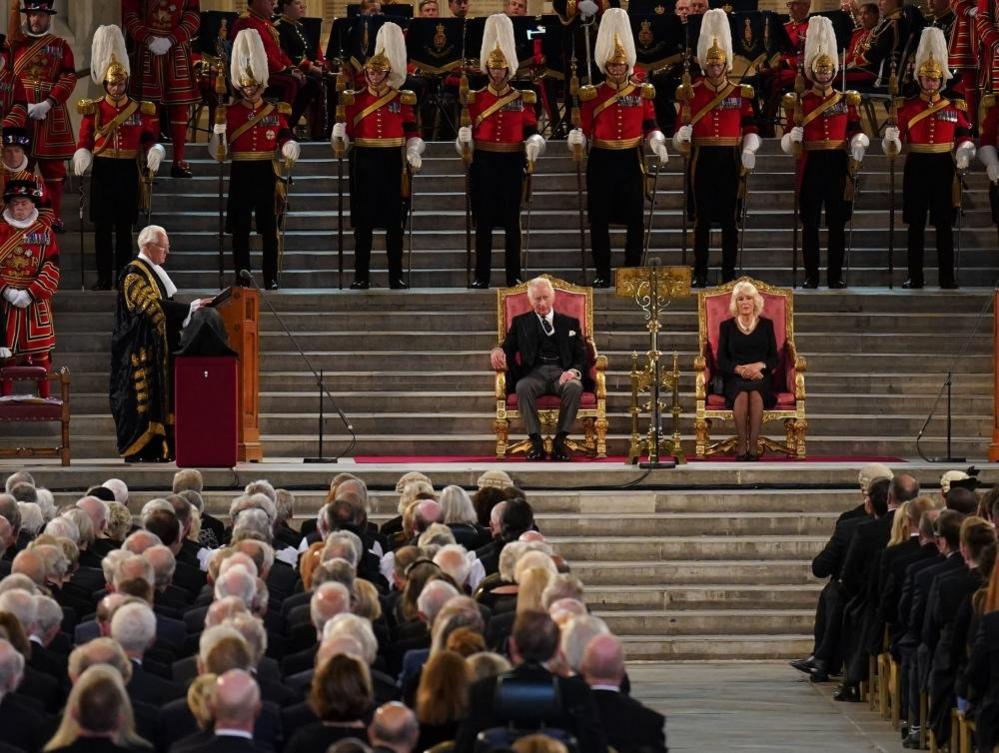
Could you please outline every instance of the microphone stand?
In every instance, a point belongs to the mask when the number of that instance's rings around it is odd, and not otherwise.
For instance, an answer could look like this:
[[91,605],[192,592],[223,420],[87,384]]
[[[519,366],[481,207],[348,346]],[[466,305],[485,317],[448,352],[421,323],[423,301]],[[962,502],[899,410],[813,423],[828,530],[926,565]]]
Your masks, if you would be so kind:
[[[935,463],[954,463],[958,464],[966,462],[966,458],[960,458],[952,456],[952,396],[953,368],[947,370],[944,381],[937,394],[932,406],[915,439],[916,451],[920,458],[926,462]],[[927,428],[934,415],[945,390],[947,395],[946,436],[946,453],[944,457],[928,457],[922,450],[920,443]],[[987,300],[978,313],[972,330],[966,338],[960,352],[952,361],[952,365],[964,357],[971,342],[975,340],[984,316],[991,305],[996,291],[999,287],[999,278],[993,284]]]
[[[338,405],[333,395],[326,389],[323,372],[316,369],[292,333],[271,303],[267,295],[261,296],[270,312],[278,322],[315,378],[319,393],[318,438],[318,456],[302,458],[304,463],[337,463],[339,459],[353,450],[357,443],[357,438],[353,426]],[[324,396],[329,398],[334,410],[339,416],[350,436],[350,441],[343,452],[332,458],[323,456],[324,430]],[[249,284],[252,288],[260,290],[253,276],[248,270],[243,269],[238,272],[239,279]]]

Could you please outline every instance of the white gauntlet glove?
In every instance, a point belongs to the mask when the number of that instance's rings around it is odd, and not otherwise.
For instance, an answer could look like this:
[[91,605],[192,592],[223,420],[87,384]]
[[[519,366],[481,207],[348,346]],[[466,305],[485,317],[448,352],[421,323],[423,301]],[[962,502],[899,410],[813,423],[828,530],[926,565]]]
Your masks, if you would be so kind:
[[154,55],[161,56],[168,52],[172,45],[170,39],[165,37],[158,37],[154,36],[149,38],[147,41],[147,46]]
[[803,142],[803,127],[794,127],[782,135],[780,144],[782,151],[786,154],[791,154],[794,149],[794,145]]
[[851,156],[855,162],[862,163],[867,149],[870,144],[868,136],[863,133],[857,133],[850,141],[850,150]]
[[882,143],[883,152],[887,155],[895,155],[901,152],[900,132],[897,127],[890,126],[886,128]]
[[337,142],[342,142],[342,149],[347,149],[349,145],[349,138],[346,129],[346,124],[342,122],[338,122],[334,124],[331,134],[331,146],[335,151],[338,147]]
[[15,289],[8,287],[4,292],[4,296],[12,306],[19,308],[26,308],[32,301],[30,294],[26,290]]
[[974,158],[976,150],[974,143],[970,141],[966,141],[957,147],[955,153],[955,164],[958,170],[964,171],[969,167],[970,161]]
[[544,153],[546,144],[544,138],[538,134],[534,134],[525,141],[525,155],[528,162],[533,164]]
[[92,163],[92,153],[88,150],[84,148],[80,148],[74,153],[73,160],[73,167],[75,175],[82,176],[87,172]]
[[293,163],[299,159],[300,153],[300,146],[298,142],[293,140],[289,140],[282,146],[281,151],[282,156]]
[[12,356],[12,350],[6,347],[0,347],[0,359],[10,359]]
[[422,155],[425,150],[425,143],[420,137],[412,137],[406,143],[406,159],[413,171],[415,172],[420,170],[422,166]]
[[473,140],[471,127],[467,126],[459,127],[455,144],[456,151],[459,156],[464,157],[466,152],[471,153],[473,149]]
[[33,120],[45,120],[53,105],[47,100],[34,104],[29,104],[27,106],[29,118]]
[[743,137],[742,165],[746,170],[751,171],[755,168],[756,160],[756,152],[759,148],[761,143],[760,137],[754,133],[749,133]]
[[165,156],[165,148],[160,144],[154,144],[148,151],[146,160],[148,169],[154,173],[158,171]]
[[668,152],[666,146],[666,140],[664,135],[660,130],[656,130],[649,133],[647,138],[647,142],[652,150],[656,155],[659,161],[660,165],[665,165],[668,161]]
[[985,165],[989,180],[994,183],[999,181],[999,154],[995,146],[989,145],[981,147],[978,153],[979,160]]
[[586,147],[586,138],[583,132],[580,128],[573,128],[568,135],[568,145],[571,152],[585,151]]
[[685,144],[689,144],[692,139],[692,126],[688,125],[683,125],[676,130],[673,136],[673,142],[674,146],[678,151],[682,150]]

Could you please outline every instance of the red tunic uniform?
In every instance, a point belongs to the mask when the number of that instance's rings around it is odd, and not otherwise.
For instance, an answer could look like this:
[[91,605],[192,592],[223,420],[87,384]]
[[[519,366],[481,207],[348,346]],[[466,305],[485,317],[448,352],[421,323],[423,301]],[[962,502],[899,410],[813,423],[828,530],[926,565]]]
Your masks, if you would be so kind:
[[74,56],[69,45],[64,39],[48,33],[38,37],[27,36],[13,45],[14,73],[23,86],[28,104],[37,104],[48,100],[54,104],[44,120],[32,120],[32,157],[45,160],[65,160],[72,157],[75,145],[66,103],[74,91],[76,80]]
[[[286,121],[287,108],[261,101],[261,107],[251,108],[241,103],[227,107],[227,135],[230,155],[233,161],[248,161],[271,160],[276,158],[276,151],[292,137]],[[269,108],[268,112],[253,125],[245,128],[248,123],[261,113],[262,108]]]
[[901,141],[908,146],[909,153],[940,153],[949,152],[962,143],[971,141],[970,126],[965,110],[966,106],[963,102],[939,98],[933,103],[921,95],[906,100],[898,112],[898,125]]
[[846,52],[845,65],[848,68],[854,66],[860,66],[866,64],[866,59],[864,56],[870,44],[871,34],[872,30],[861,27],[853,30]]
[[784,23],[784,28],[789,40],[791,51],[782,54],[780,61],[780,67],[796,72],[799,64],[799,57],[803,55],[808,28],[808,19],[801,21],[789,20]]
[[8,287],[29,292],[33,302],[24,308],[15,307],[4,298],[2,304],[6,323],[7,343],[16,355],[47,354],[55,346],[55,332],[50,300],[58,288],[60,272],[59,267],[59,252],[54,233],[48,225],[39,220],[28,228],[18,229],[6,223],[0,223],[0,293]]
[[[118,105],[106,97],[99,100],[87,102],[81,106],[82,116],[77,147],[91,151],[95,157],[135,160],[140,153],[144,153],[156,140],[159,126],[155,119],[156,107],[152,102],[139,102],[125,97]],[[115,127],[108,129],[109,123],[119,120]]]
[[521,151],[524,140],[537,132],[537,120],[534,106],[536,99],[534,92],[524,92],[510,88],[503,94],[497,94],[490,86],[471,93],[468,102],[468,110],[472,125],[473,138],[476,149],[486,151],[517,152]]
[[294,65],[285,52],[281,49],[279,33],[270,19],[258,15],[250,10],[246,10],[239,17],[233,25],[232,32],[233,39],[242,29],[255,29],[262,40],[268,63],[268,70],[272,73],[277,73],[285,71]]
[[743,134],[757,132],[752,103],[754,95],[752,87],[728,82],[718,88],[702,77],[692,83],[692,94],[689,104],[689,116],[692,129],[692,143],[696,146],[737,146],[741,141]]
[[630,81],[619,87],[609,80],[595,87],[585,86],[580,90],[581,112],[581,128],[594,147],[606,149],[629,149],[638,146],[646,135],[657,128],[654,109],[655,88],[650,84],[642,84]]
[[839,92],[834,90],[824,93],[812,89],[802,94],[802,112],[803,144],[805,152],[812,151],[836,149],[846,149],[848,140],[861,131],[859,115],[857,109],[860,99],[856,92]]
[[7,61],[10,52],[5,46],[0,52],[0,116],[3,128],[12,127],[26,127],[27,123],[26,94],[19,78],[15,76]]
[[[197,34],[200,24],[199,0],[123,0],[123,24],[126,32],[134,43],[131,58],[130,90],[134,97],[168,105],[192,104],[200,101],[200,93],[193,72],[191,56],[191,41]],[[151,37],[162,37],[171,40],[171,48],[164,55],[154,55],[147,45]]]
[[350,93],[350,97],[345,97],[346,127],[347,133],[355,146],[364,147],[384,147],[403,146],[408,138],[418,136],[414,115],[415,95],[410,91],[390,89],[380,94],[375,94],[368,88]]
[[980,51],[978,86],[981,91],[999,91],[999,26],[988,11],[988,5],[980,2],[978,13],[974,18],[971,36],[972,40],[972,49]]

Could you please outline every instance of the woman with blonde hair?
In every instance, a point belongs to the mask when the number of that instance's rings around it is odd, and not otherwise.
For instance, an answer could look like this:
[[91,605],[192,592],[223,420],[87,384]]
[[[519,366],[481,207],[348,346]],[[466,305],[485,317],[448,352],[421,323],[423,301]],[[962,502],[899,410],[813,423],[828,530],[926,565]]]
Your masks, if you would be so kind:
[[186,697],[187,705],[197,724],[199,730],[203,731],[211,729],[214,724],[214,717],[212,709],[212,705],[217,683],[217,675],[212,673],[204,673],[195,678],[188,689]]
[[517,596],[516,609],[517,614],[527,611],[544,611],[542,599],[542,594],[549,584],[553,574],[547,569],[540,567],[534,567],[523,572],[520,578],[519,588]]
[[752,283],[744,280],[733,286],[729,308],[732,316],[719,324],[717,369],[722,377],[726,408],[732,410],[737,434],[736,461],[758,460],[761,454],[758,444],[764,410],[772,409],[777,403],[771,379],[778,360],[773,322],[761,315],[764,305],[763,297]]
[[358,577],[354,582],[353,604],[350,610],[355,614],[375,622],[381,618],[382,610],[378,590],[371,582]]
[[127,751],[143,751],[152,750],[150,744],[135,733],[132,707],[120,675],[115,669],[105,665],[94,665],[84,671],[70,692],[60,726],[44,748],[47,753],[117,753]]
[[417,692],[415,708],[420,727],[420,735],[416,750],[426,750],[439,743],[454,739],[459,721],[467,714],[469,677],[464,659],[457,652],[443,651],[430,658],[423,667]]
[[909,540],[911,533],[911,521],[909,515],[909,508],[910,504],[907,500],[897,508],[893,519],[888,546],[893,546],[904,543]]

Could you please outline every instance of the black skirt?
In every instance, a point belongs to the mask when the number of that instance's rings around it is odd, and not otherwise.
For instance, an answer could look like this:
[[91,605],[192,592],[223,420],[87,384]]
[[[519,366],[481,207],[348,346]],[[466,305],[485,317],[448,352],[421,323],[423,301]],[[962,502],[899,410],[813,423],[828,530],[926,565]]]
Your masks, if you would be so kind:
[[472,209],[477,226],[488,228],[501,227],[505,229],[519,227],[525,160],[521,153],[495,152],[475,150],[469,173]]
[[350,218],[352,226],[383,229],[402,227],[404,213],[402,188],[403,174],[402,148],[354,147],[350,151],[349,165],[350,193]]
[[955,173],[954,160],[950,153],[910,153],[906,158],[903,175],[903,220],[907,223],[925,221],[924,214],[928,209],[930,223],[935,227],[953,225],[956,218],[956,211],[953,202],[953,188]]
[[595,147],[589,153],[586,179],[588,212],[591,222],[626,225],[643,223],[644,195],[644,172],[640,148],[618,150]]
[[738,213],[738,196],[740,169],[741,165],[739,151],[736,147],[722,146],[699,146],[689,163],[690,176],[688,182],[688,218],[698,221],[713,223],[730,223],[736,220]]
[[232,232],[232,216],[239,213],[250,212],[270,212],[275,215],[275,195],[276,179],[272,160],[249,160],[232,162],[228,190],[226,232]]
[[127,222],[134,225],[138,217],[139,191],[139,168],[135,159],[116,159],[97,156],[93,162],[90,202],[90,218],[92,222],[100,224]]

